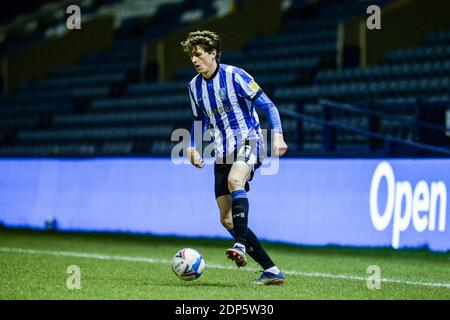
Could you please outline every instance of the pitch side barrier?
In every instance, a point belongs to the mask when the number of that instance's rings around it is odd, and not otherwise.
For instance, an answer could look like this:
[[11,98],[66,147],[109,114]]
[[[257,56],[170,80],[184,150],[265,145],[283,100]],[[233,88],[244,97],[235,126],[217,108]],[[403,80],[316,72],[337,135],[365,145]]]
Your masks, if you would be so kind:
[[[249,195],[252,199],[250,227],[257,231],[262,240],[304,245],[331,245],[369,247],[424,248],[435,251],[450,251],[449,207],[450,158],[442,159],[329,159],[280,158],[278,173],[264,176],[261,170],[270,159],[266,159],[252,181]],[[231,237],[220,223],[214,193],[213,165],[208,163],[201,171],[189,164],[175,164],[168,158],[49,159],[23,159],[0,159],[0,223],[7,227],[21,227],[67,231],[140,233],[184,237],[226,238],[231,241]]]
[[288,116],[296,119],[334,128],[348,131],[374,138],[382,140],[386,142],[392,142],[403,145],[411,147],[416,149],[434,152],[439,154],[443,156],[450,156],[450,149],[412,141],[402,139],[389,135],[383,134],[369,130],[353,126],[344,125],[332,120],[327,120],[311,116],[301,113],[289,110],[278,110],[283,115]]

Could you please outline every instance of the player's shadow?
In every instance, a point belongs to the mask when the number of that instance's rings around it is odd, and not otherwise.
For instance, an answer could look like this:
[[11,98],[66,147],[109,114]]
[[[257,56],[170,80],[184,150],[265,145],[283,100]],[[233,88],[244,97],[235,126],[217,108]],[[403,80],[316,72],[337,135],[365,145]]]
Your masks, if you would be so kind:
[[232,284],[223,283],[219,282],[213,282],[210,281],[206,282],[186,283],[165,283],[162,285],[169,287],[178,287],[176,288],[185,287],[202,287],[221,288],[231,288],[242,287],[242,284],[238,283]]
[[240,287],[243,285],[238,283],[234,284],[227,284],[215,282],[206,282],[202,283],[198,282],[200,283],[195,284],[200,287],[209,287],[226,288]]

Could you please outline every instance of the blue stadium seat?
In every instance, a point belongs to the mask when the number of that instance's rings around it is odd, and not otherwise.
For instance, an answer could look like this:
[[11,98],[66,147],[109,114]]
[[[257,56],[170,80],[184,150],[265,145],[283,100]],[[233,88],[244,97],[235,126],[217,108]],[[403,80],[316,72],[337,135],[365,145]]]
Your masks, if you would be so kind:
[[173,94],[187,94],[188,90],[187,82],[183,81],[178,82],[153,83],[142,83],[130,84],[127,89],[126,94],[128,96],[138,96],[168,94],[172,95]]
[[143,138],[170,137],[172,126],[164,125],[166,126],[155,126],[133,127],[130,128],[126,127],[120,127],[102,128],[88,129],[84,128],[78,129],[52,130],[30,131],[20,131],[17,136],[18,141],[25,141],[29,142],[34,141],[68,141],[83,140],[81,141],[92,140],[125,139],[141,137]]

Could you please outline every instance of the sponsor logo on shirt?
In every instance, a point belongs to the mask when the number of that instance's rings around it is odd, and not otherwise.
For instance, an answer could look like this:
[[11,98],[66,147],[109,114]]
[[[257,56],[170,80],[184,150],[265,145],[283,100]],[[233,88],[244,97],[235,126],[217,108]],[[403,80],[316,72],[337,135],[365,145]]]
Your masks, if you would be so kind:
[[211,110],[204,110],[207,116],[208,115],[209,117],[213,117],[211,116],[221,114],[223,113],[232,110],[232,108],[231,106],[223,105],[225,106],[220,106]]

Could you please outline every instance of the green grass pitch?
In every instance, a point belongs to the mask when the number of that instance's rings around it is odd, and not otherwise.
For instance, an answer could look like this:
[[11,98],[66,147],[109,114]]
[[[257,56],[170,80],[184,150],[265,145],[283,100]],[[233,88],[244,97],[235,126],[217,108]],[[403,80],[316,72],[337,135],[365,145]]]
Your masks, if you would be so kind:
[[[39,231],[0,229],[0,299],[103,299],[200,300],[204,299],[215,300],[253,300],[270,299],[277,300],[330,299],[450,299],[450,253],[436,253],[423,250],[408,250],[398,251],[387,248],[372,249],[329,247],[302,247],[268,243],[263,244],[279,267],[286,272],[286,283],[282,286],[250,286],[247,282],[259,276],[258,267],[252,260],[246,268],[237,269],[225,256],[225,250],[232,244],[232,240],[186,239],[118,234],[54,233]],[[204,274],[197,280],[189,282],[180,280],[172,273],[170,262],[176,251],[185,247],[197,248],[205,256],[206,266]],[[368,273],[367,268],[373,264],[380,268],[382,281],[379,289],[369,289],[367,283]],[[79,266],[81,274],[81,289],[67,289],[67,280],[71,275],[66,268],[72,265]]]

